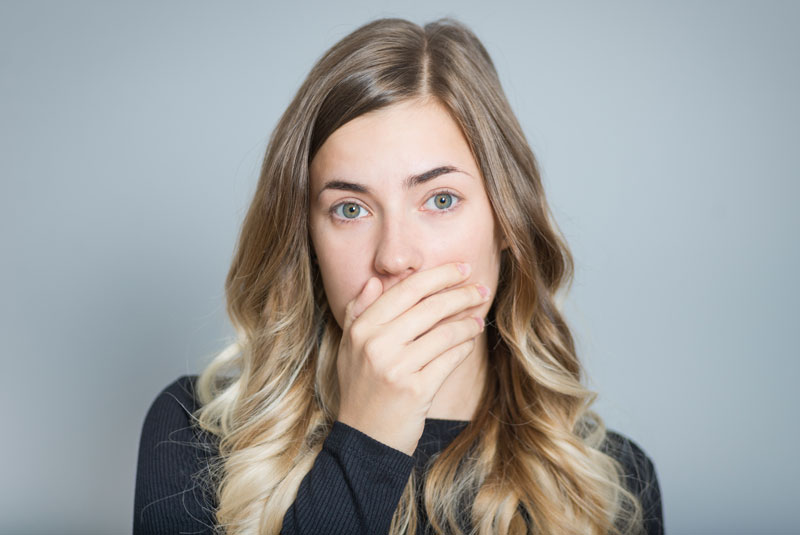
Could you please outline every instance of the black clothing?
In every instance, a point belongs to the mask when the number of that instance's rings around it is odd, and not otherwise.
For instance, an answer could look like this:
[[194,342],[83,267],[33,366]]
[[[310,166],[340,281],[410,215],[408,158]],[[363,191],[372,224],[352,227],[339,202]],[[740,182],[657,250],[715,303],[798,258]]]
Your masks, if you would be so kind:
[[[445,448],[469,422],[427,418],[423,434],[413,457],[388,446],[341,422],[335,421],[312,468],[300,485],[295,501],[284,516],[281,534],[286,535],[331,534],[386,534],[408,478],[415,466],[421,470],[429,457]],[[164,389],[151,405],[144,422],[139,448],[134,507],[134,534],[156,533],[185,534],[213,533],[215,503],[212,490],[201,484],[196,475],[207,466],[210,456],[216,453],[214,438],[192,426],[189,414],[198,408],[194,395],[195,376],[183,376]],[[609,453],[622,462],[627,474],[625,485],[641,499],[644,510],[647,535],[664,534],[660,490],[653,463],[637,444],[620,434],[609,431],[612,447]],[[419,533],[423,533],[427,518],[421,510],[422,520]]]

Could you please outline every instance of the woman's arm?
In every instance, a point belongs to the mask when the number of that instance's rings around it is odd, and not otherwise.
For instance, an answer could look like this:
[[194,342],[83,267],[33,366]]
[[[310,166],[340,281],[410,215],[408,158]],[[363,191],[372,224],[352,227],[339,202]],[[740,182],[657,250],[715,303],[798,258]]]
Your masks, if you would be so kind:
[[300,485],[296,499],[284,518],[282,534],[287,535],[320,533],[333,534],[388,533],[392,517],[414,466],[414,458],[392,448],[345,424],[336,421],[313,466]]
[[[391,520],[414,464],[413,458],[380,442],[341,422],[335,422],[312,468],[301,483],[295,500],[283,519],[282,535],[299,535],[315,533],[387,533]],[[155,533],[214,533],[214,516],[215,502],[212,489],[202,478],[216,449],[209,437],[191,426],[190,413],[196,409],[193,393],[194,377],[184,376],[161,392],[149,409],[142,431],[137,472],[134,511],[134,534]]]

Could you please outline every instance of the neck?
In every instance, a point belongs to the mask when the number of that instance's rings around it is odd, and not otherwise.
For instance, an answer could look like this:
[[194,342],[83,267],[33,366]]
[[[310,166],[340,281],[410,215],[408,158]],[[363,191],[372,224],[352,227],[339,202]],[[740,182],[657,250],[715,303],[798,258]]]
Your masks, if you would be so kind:
[[486,377],[488,357],[487,340],[487,333],[485,329],[478,337],[472,352],[461,364],[457,366],[444,382],[435,396],[426,417],[431,418],[457,420],[472,420],[479,403]]

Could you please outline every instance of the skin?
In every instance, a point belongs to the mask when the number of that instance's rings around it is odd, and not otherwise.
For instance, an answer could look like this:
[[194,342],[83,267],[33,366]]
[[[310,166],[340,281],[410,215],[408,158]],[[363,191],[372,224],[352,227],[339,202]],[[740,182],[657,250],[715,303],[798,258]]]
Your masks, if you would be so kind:
[[[445,107],[434,100],[409,100],[363,115],[338,128],[323,144],[311,162],[309,229],[330,309],[344,333],[336,362],[341,396],[338,419],[411,456],[422,433],[425,418],[470,420],[477,406],[486,371],[488,353],[483,322],[497,290],[501,251],[504,247],[484,185],[483,178],[464,135]],[[440,167],[454,168],[431,179],[407,185],[406,178]]]

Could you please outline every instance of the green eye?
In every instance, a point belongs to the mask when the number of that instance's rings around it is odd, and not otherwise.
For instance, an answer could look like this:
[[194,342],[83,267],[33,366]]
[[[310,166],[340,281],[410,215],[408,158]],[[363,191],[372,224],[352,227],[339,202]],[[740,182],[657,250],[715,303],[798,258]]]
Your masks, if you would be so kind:
[[346,203],[343,207],[344,216],[348,218],[354,218],[358,216],[360,212],[360,208],[358,205],[351,203]]
[[346,202],[338,205],[334,209],[334,213],[340,217],[346,219],[358,219],[364,209],[358,204],[350,202]]
[[452,203],[452,196],[448,194],[440,194],[436,195],[435,202],[436,206],[440,208],[448,208]]
[[426,203],[426,206],[434,211],[448,211],[454,205],[454,201],[458,200],[457,196],[453,194],[445,192],[441,192],[430,197]]

